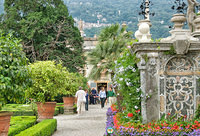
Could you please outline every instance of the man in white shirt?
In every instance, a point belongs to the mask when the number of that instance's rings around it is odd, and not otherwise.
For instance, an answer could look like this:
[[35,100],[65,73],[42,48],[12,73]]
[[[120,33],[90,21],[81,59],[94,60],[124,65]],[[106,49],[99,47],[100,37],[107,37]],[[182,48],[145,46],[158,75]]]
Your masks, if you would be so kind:
[[85,111],[85,107],[86,97],[85,98],[86,94],[84,90],[82,90],[82,87],[79,87],[79,89],[76,93],[75,97],[77,98],[77,111],[79,115],[83,112]]

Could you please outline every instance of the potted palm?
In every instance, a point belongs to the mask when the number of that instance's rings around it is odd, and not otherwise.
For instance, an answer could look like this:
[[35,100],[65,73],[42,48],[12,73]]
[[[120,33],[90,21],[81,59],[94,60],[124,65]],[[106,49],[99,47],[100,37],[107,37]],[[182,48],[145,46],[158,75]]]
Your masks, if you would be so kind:
[[57,64],[53,61],[39,61],[30,65],[31,75],[32,81],[33,79],[33,84],[26,92],[26,97],[35,99],[38,109],[38,121],[40,121],[44,119],[49,119],[53,118],[54,113],[56,104],[56,102],[54,102],[54,97],[64,90],[65,90],[67,81],[66,80],[66,74],[68,71],[63,67],[61,63],[59,64]]
[[[29,73],[29,69],[27,63],[28,58],[27,60],[25,53],[23,51],[21,43],[20,45],[20,40],[17,39],[12,36],[12,34],[5,35],[1,33],[0,40],[0,107],[6,103],[9,101],[16,102],[21,102],[26,99],[24,99],[24,90],[28,88],[31,84],[31,81]],[[8,130],[10,125],[10,118],[12,114],[11,112],[3,111],[1,111],[1,107],[0,110],[0,134],[1,136],[5,136],[8,134]]]

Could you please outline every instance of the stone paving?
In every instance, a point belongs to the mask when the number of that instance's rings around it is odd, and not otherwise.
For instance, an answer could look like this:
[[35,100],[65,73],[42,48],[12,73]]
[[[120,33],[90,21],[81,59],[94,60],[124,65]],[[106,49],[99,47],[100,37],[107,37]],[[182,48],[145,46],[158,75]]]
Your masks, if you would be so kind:
[[57,127],[57,131],[52,135],[55,136],[103,136],[105,131],[106,123],[106,113],[108,106],[106,106],[102,109],[101,109],[99,104],[97,105],[89,105],[89,111],[86,111],[83,115],[79,116],[75,115],[62,115],[56,116],[53,118],[57,119],[58,126]]

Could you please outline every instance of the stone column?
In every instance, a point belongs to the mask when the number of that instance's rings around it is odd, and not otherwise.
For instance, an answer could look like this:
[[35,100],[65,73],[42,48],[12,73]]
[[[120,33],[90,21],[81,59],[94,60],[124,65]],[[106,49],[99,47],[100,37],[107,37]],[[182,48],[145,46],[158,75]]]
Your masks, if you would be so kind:
[[[141,88],[140,86],[143,95],[147,94],[146,93],[146,63],[144,59],[142,58],[140,54],[137,54],[137,57],[141,59],[139,63],[137,64],[140,71],[140,76]],[[146,108],[146,101],[145,97],[143,97],[141,103],[141,112],[143,120],[143,123],[147,123],[147,119]]]

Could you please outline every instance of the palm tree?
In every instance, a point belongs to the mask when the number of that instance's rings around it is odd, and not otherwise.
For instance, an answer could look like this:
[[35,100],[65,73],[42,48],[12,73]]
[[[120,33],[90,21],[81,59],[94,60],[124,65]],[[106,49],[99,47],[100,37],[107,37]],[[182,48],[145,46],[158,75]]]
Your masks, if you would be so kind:
[[98,44],[95,49],[92,50],[88,55],[89,64],[94,66],[93,67],[92,70],[91,70],[89,78],[92,79],[96,80],[100,78],[102,72],[105,72],[105,74],[108,74],[108,69],[111,69],[113,66],[114,62],[120,55],[128,42],[131,41],[132,37],[132,32],[126,32],[126,28],[125,26],[121,27],[120,26],[119,24],[114,24],[110,26],[103,29],[100,34],[98,38]]

